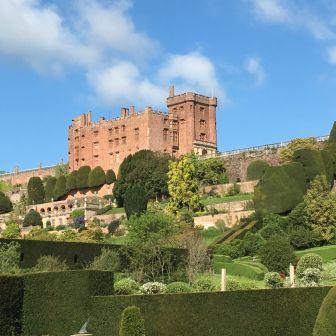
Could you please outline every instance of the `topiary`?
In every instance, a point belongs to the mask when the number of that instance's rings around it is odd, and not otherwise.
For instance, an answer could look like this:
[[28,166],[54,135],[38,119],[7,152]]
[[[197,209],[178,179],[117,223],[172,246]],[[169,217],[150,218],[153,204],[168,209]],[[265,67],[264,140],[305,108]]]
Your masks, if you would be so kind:
[[84,167],[80,167],[77,173],[77,177],[76,184],[78,189],[82,189],[90,187],[89,186],[88,180],[91,169],[89,166],[82,166]]
[[252,161],[249,165],[247,169],[247,181],[259,180],[263,176],[266,171],[270,166],[266,161],[260,160],[255,160],[257,161]]
[[259,232],[260,235],[266,240],[268,240],[271,236],[276,234],[280,235],[284,235],[284,232],[281,228],[277,223],[270,223],[262,228]]
[[145,331],[145,327],[144,320],[142,316],[139,308],[134,306],[130,306],[125,309],[124,310],[122,314],[120,326],[119,336],[144,336],[146,335]]
[[0,192],[0,214],[8,213],[8,212],[12,211],[13,207],[12,203],[8,197],[1,191]]
[[45,197],[45,191],[43,183],[40,177],[31,177],[28,182],[28,191],[27,189],[28,195],[28,204],[39,204],[44,203]]
[[54,191],[57,180],[55,177],[51,176],[49,176],[46,181],[45,186],[45,202],[51,202],[54,197]]
[[66,185],[66,189],[68,192],[77,189],[77,178],[78,172],[75,170],[74,170],[67,176]]
[[257,233],[247,232],[243,239],[242,240],[240,246],[240,248],[245,256],[253,256],[257,254],[257,253],[260,249],[265,244],[265,240],[262,236],[261,234]]
[[314,329],[313,336],[334,336],[336,329],[336,287],[332,287],[324,299],[321,306],[316,320]]
[[62,175],[57,179],[54,191],[54,199],[57,200],[58,200],[66,195],[67,192],[66,187],[66,177],[63,175]]
[[105,184],[106,182],[106,178],[104,170],[99,166],[98,166],[91,170],[88,177],[88,183],[90,188],[93,188],[101,186]]
[[280,273],[274,272],[269,272],[265,274],[264,281],[266,285],[267,286],[271,288],[278,288],[283,287],[283,282],[279,274]]
[[226,290],[230,291],[241,290],[248,290],[255,289],[257,288],[255,283],[251,280],[249,279],[245,279],[241,278],[238,280],[239,279],[228,278],[226,282]]
[[198,292],[212,292],[216,291],[216,287],[214,283],[209,279],[198,279],[193,285],[193,289]]
[[309,253],[302,256],[297,264],[296,273],[298,277],[302,277],[304,275],[304,271],[309,268],[314,268],[319,269],[321,272],[323,268],[323,261],[320,255]]
[[299,282],[298,280],[299,285],[306,287],[317,287],[322,279],[322,273],[320,269],[314,268],[307,268],[303,273],[303,274],[299,280]]
[[58,257],[55,257],[50,255],[40,256],[39,258],[35,267],[34,266],[34,271],[39,272],[51,272],[64,271],[68,270],[68,266],[67,266],[65,261],[60,261]]
[[166,285],[162,283],[158,282],[150,282],[143,284],[140,288],[141,293],[146,294],[161,294],[166,292]]
[[137,294],[139,291],[140,287],[139,283],[134,280],[130,278],[125,278],[118,281],[114,284],[114,290],[116,295],[128,295]]
[[166,288],[167,293],[181,293],[190,292],[192,291],[192,287],[188,284],[184,282],[173,282],[169,284],[168,284]]
[[106,182],[107,184],[111,184],[115,182],[116,181],[116,177],[115,172],[111,169],[110,169],[106,171]]
[[36,211],[34,210],[30,210],[26,215],[24,219],[23,224],[24,227],[33,226],[38,226],[42,227],[43,224],[41,215]]
[[132,216],[130,215],[139,214],[143,212],[147,209],[147,205],[148,201],[147,195],[142,187],[138,185],[134,185],[129,187],[126,191],[124,198],[124,206],[127,218],[129,219]]

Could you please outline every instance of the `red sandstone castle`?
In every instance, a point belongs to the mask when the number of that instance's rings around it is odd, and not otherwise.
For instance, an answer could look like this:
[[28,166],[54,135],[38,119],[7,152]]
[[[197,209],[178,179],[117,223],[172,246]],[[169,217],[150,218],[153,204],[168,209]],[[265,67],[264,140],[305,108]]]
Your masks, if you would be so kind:
[[82,115],[74,119],[69,127],[69,171],[76,170],[82,166],[101,166],[104,170],[112,169],[116,172],[125,157],[140,150],[145,149],[167,153],[177,156],[193,151],[201,155],[211,154],[217,152],[216,125],[216,114],[217,98],[205,96],[189,92],[178,95],[174,95],[174,87],[170,87],[169,94],[167,101],[168,113],[155,111],[149,106],[142,112],[135,112],[134,105],[129,108],[121,108],[121,114],[119,118],[107,120],[101,117],[97,123],[92,123],[91,112]]

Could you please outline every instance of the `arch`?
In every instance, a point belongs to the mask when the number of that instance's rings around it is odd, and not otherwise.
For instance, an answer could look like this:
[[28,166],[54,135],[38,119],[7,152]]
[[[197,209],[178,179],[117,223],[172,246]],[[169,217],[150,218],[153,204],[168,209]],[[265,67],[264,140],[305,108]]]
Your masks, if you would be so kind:
[[45,209],[43,208],[42,208],[39,210],[41,211],[39,212],[44,214],[45,213]]
[[51,212],[51,207],[48,207],[47,210],[47,212]]
[[206,149],[202,149],[202,156],[205,155],[207,155],[207,150]]
[[74,256],[74,262],[75,264],[78,263],[78,256],[76,253]]
[[55,206],[53,209],[53,210],[58,211],[59,210],[58,206]]

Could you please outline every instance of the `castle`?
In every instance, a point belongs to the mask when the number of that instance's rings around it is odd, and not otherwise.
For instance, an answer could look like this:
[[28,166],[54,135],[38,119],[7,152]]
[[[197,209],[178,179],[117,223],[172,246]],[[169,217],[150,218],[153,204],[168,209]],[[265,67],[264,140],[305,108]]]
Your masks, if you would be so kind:
[[175,95],[173,86],[171,86],[167,100],[168,113],[154,111],[150,106],[141,112],[136,112],[133,105],[129,108],[121,108],[120,118],[109,120],[101,117],[97,123],[92,122],[91,112],[82,115],[74,119],[69,127],[68,140],[69,147],[68,158],[70,172],[84,166],[100,166],[105,170],[112,169],[117,173],[120,165],[127,156],[143,149],[167,153],[178,157],[192,151],[200,155],[216,154],[217,150],[216,119],[217,98],[205,96],[191,92]]

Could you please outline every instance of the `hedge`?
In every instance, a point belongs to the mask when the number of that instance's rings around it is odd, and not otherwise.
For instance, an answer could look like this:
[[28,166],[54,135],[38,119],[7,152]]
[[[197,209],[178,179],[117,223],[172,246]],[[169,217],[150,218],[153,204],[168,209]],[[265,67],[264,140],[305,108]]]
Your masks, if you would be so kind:
[[54,197],[54,191],[56,184],[57,180],[56,177],[52,176],[49,176],[46,181],[45,186],[45,202],[51,202]]
[[263,176],[266,171],[270,166],[266,161],[260,160],[255,160],[257,161],[252,161],[247,168],[247,181],[251,181],[258,180]]
[[77,177],[78,173],[77,170],[73,170],[67,177],[66,184],[66,189],[68,192],[77,189]]
[[90,188],[100,187],[106,183],[106,176],[104,171],[99,165],[89,172],[88,183]]
[[54,194],[54,199],[57,200],[58,200],[65,196],[67,192],[66,183],[66,177],[63,175],[61,175],[57,180],[55,185]]
[[83,166],[81,167],[80,167],[77,173],[77,177],[76,184],[78,189],[84,189],[89,187],[89,182],[88,180],[91,169],[91,167],[89,166]]
[[13,207],[13,206],[8,196],[7,196],[2,192],[0,190],[0,214],[8,213],[8,212],[12,211]]
[[91,323],[92,331],[95,336],[117,336],[122,312],[128,306],[136,306],[140,308],[144,317],[147,336],[195,335],[210,336],[235,336],[239,335],[250,336],[276,336],[280,335],[293,336],[308,336],[312,334],[316,317],[320,306],[330,287],[319,287],[317,288],[298,288],[240,291],[209,293],[183,293],[177,294],[95,297],[91,298]]
[[39,204],[44,203],[45,197],[45,192],[43,183],[40,177],[31,177],[28,182],[27,192],[28,194],[28,204]]
[[110,169],[106,171],[106,182],[107,184],[111,184],[115,182],[116,181],[116,177],[115,172],[111,169]]

